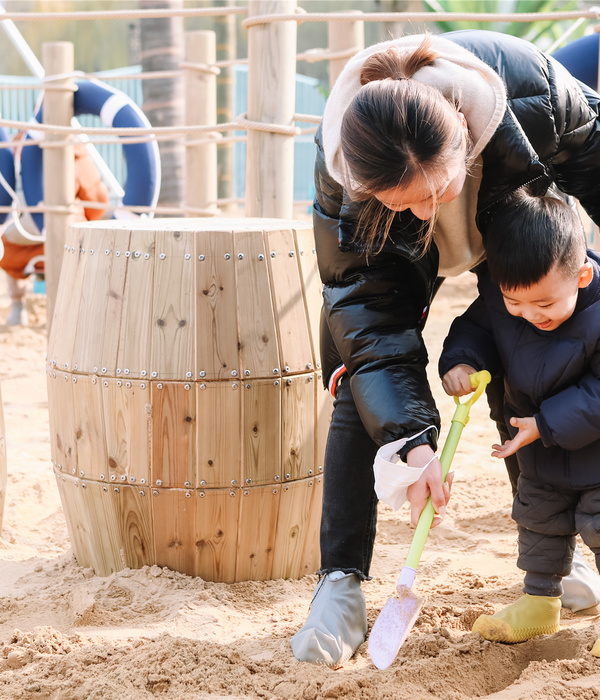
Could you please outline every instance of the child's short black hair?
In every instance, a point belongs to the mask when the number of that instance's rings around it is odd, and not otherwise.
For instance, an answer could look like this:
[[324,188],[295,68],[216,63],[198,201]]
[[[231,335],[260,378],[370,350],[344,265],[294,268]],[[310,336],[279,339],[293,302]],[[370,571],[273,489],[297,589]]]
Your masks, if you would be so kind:
[[586,246],[585,235],[577,212],[564,201],[553,196],[534,196],[522,189],[516,192],[509,201],[493,218],[488,228],[486,238],[486,249],[488,265],[492,279],[503,289],[527,288],[540,281],[557,263],[566,276],[577,276],[584,262]]

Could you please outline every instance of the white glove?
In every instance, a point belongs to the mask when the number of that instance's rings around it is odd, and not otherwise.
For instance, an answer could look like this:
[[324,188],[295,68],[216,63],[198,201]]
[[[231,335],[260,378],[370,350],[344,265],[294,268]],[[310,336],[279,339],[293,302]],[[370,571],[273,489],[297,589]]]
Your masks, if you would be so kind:
[[381,447],[377,452],[374,463],[375,491],[379,499],[395,510],[401,507],[406,500],[408,486],[416,482],[428,466],[437,457],[435,456],[425,465],[419,468],[411,467],[401,461],[397,452],[408,442],[421,435],[432,427],[436,426],[430,426],[418,434],[389,443]]

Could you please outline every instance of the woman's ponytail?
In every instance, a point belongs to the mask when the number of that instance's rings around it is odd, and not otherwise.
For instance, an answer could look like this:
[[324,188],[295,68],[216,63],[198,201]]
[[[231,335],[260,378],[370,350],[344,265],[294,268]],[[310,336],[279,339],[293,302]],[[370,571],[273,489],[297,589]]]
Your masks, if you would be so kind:
[[432,63],[438,55],[432,46],[431,37],[427,34],[416,50],[411,53],[401,52],[395,47],[391,47],[384,51],[374,54],[367,58],[361,70],[360,77],[361,86],[376,80],[389,78],[394,80],[407,79],[411,78],[419,69]]

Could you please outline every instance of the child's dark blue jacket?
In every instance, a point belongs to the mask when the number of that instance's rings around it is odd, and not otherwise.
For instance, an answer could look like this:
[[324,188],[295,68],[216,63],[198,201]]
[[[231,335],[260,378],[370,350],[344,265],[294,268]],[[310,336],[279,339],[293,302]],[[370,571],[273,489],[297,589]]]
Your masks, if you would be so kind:
[[487,369],[494,374],[505,372],[505,412],[508,429],[513,437],[518,431],[508,423],[511,416],[524,417],[535,416],[541,438],[517,451],[521,474],[530,479],[568,489],[586,489],[600,485],[600,254],[588,250],[588,258],[594,269],[593,280],[589,286],[580,290],[577,305],[573,316],[553,331],[541,331],[523,319],[510,315],[506,309],[500,290],[485,271],[479,278],[479,296],[464,314],[455,319],[446,338],[439,364],[440,377],[457,364],[466,363],[477,370]]

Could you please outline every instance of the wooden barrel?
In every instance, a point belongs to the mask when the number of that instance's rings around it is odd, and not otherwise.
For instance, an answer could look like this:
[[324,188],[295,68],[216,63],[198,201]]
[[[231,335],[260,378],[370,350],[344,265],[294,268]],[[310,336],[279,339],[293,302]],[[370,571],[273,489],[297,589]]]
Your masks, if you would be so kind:
[[311,226],[304,223],[270,219],[156,219],[129,221],[104,221],[73,225],[66,245],[48,352],[48,382],[52,458],[74,552],[78,562],[102,576],[123,568],[155,564],[214,581],[230,582],[254,579],[298,578],[317,569],[324,446],[332,405],[322,386],[318,347],[318,334],[321,293]]
[[6,492],[7,480],[6,445],[5,438],[5,429],[3,409],[2,399],[0,391],[0,533],[2,528],[4,509]]

